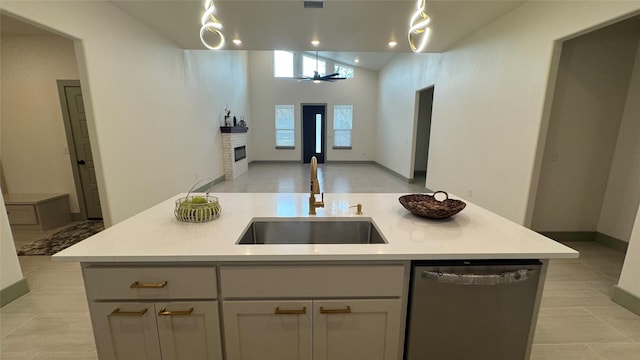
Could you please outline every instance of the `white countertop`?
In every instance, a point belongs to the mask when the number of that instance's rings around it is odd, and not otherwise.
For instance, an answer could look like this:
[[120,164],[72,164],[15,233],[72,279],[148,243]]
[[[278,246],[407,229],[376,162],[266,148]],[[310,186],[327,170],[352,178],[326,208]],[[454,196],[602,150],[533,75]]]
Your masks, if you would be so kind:
[[[531,259],[578,258],[578,252],[471,203],[460,213],[446,220],[431,220],[411,215],[398,201],[400,194],[329,193],[324,195],[325,208],[317,208],[317,215],[308,215],[308,193],[222,193],[214,195],[219,198],[222,211],[220,218],[206,223],[186,223],[177,221],[173,213],[175,199],[186,194],[181,194],[167,200],[54,255],[55,260],[87,262],[168,262],[221,261],[381,260],[476,259]],[[237,241],[253,218],[284,218],[315,218],[319,220],[338,217],[367,218],[372,220],[389,243],[385,244],[236,245]],[[355,215],[355,208],[348,207],[359,203],[363,204],[363,215]]]

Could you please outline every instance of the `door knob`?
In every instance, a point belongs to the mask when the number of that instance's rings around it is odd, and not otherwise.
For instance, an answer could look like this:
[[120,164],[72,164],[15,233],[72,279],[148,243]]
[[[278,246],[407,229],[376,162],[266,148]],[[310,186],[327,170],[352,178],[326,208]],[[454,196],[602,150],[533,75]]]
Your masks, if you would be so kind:
[[79,160],[78,159],[77,164],[82,165],[84,165],[86,163],[85,160]]

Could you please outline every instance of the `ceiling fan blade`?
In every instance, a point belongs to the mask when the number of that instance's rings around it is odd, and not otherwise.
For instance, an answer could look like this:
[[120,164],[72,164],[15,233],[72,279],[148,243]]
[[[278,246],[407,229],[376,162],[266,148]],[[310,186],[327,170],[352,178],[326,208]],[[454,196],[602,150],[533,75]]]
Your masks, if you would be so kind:
[[326,78],[329,77],[334,77],[339,75],[339,73],[331,73],[333,74],[329,74],[322,76]]

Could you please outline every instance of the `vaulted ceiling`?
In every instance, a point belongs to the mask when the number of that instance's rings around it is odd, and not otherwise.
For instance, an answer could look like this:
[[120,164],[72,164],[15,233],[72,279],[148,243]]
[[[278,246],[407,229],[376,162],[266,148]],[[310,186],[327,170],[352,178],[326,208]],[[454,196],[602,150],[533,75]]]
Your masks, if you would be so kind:
[[[227,41],[224,50],[272,50],[276,49],[300,51],[319,50],[321,56],[352,64],[356,57],[362,61],[357,65],[376,70],[382,67],[399,52],[410,52],[407,36],[409,21],[416,8],[416,0],[328,0],[323,2],[323,8],[305,8],[303,0],[214,0],[217,18],[222,24]],[[469,0],[465,1],[453,0],[426,1],[426,11],[431,18],[431,36],[425,52],[443,52],[462,39],[520,5],[525,0]],[[206,49],[201,43],[199,35],[205,0],[110,0],[115,6],[184,49]],[[3,21],[2,34],[38,31],[23,27],[19,21]],[[235,38],[242,39],[242,45],[236,46],[230,40]],[[316,38],[321,44],[316,48],[309,43]],[[393,39],[399,44],[394,48],[389,48],[388,44]]]

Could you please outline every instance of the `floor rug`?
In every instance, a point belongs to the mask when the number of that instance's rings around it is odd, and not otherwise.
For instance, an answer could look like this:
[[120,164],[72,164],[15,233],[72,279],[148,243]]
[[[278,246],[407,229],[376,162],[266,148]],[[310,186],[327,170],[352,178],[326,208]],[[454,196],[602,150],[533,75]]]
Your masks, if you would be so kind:
[[18,256],[47,255],[52,255],[97,233],[104,229],[104,224],[102,220],[87,220],[64,229],[44,238],[19,247],[17,250]]

